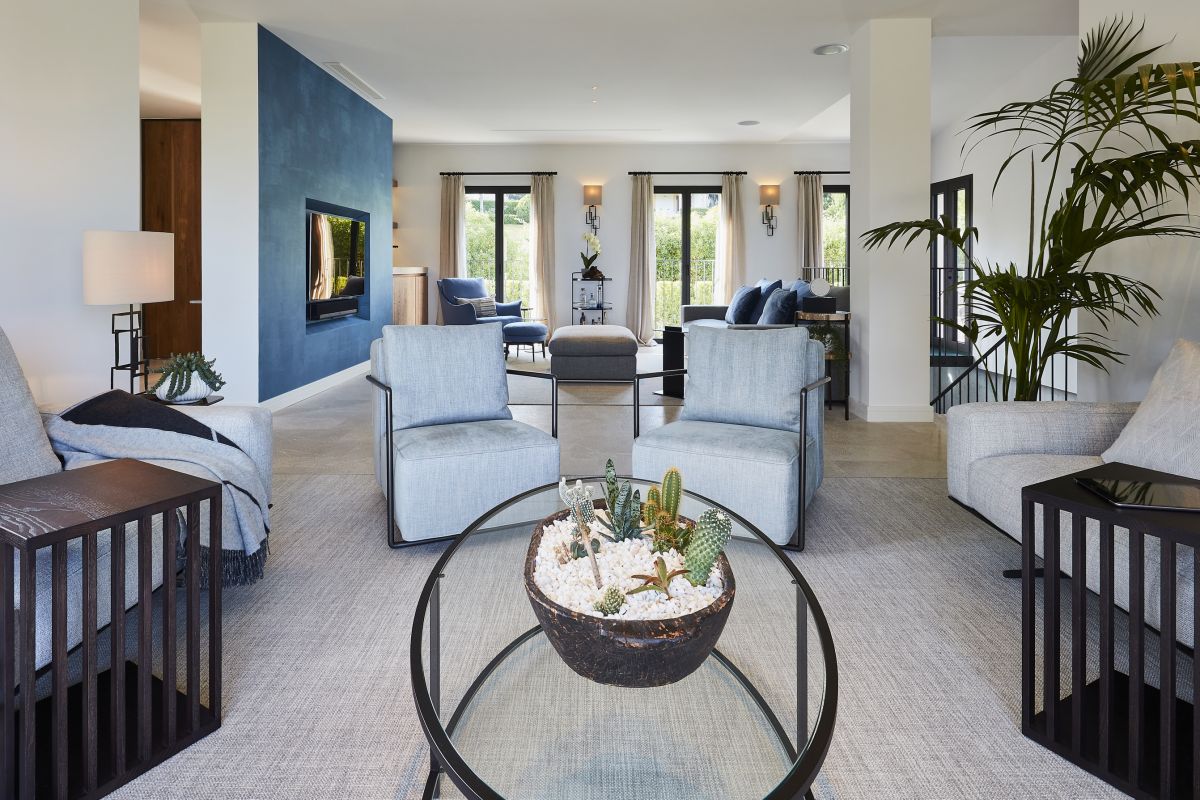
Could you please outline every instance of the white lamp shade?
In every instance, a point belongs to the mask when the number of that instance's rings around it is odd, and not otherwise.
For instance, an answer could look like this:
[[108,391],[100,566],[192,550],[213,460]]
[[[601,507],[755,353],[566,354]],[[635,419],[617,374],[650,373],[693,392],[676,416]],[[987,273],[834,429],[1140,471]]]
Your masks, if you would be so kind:
[[126,305],[170,301],[174,299],[174,256],[173,233],[126,231],[92,231],[83,232],[83,291],[85,303],[91,305]]
[[583,189],[584,199],[584,205],[602,205],[602,185],[584,185]]
[[780,187],[777,185],[760,185],[759,190],[759,205],[779,205],[780,197]]

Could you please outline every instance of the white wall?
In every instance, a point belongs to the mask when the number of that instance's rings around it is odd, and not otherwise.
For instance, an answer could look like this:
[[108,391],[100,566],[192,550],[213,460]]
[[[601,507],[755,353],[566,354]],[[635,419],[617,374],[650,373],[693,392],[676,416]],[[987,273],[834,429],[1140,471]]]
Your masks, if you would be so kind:
[[38,402],[69,403],[108,388],[113,355],[109,315],[119,308],[84,306],[81,265],[82,232],[87,229],[139,230],[140,226],[140,178],[138,0],[62,0],[54,3],[6,3],[0,31],[0,188],[0,236],[5,252],[0,273],[0,323],[11,340]]
[[214,359],[227,384],[222,393],[233,402],[254,404],[259,400],[259,224],[258,27],[256,23],[202,23],[201,28],[202,69],[201,76],[205,105],[201,124],[202,310],[203,352]]
[[[613,280],[610,291],[615,308],[609,320],[622,325],[626,319],[631,197],[630,170],[746,170],[743,186],[748,279],[796,276],[796,186],[793,170],[843,170],[848,168],[848,145],[823,143],[786,145],[437,145],[397,144],[395,154],[395,174],[400,187],[395,190],[395,214],[400,227],[395,233],[394,265],[430,267],[430,319],[436,318],[440,171],[557,170],[555,186],[557,235],[555,289],[558,320],[564,325],[569,319],[570,272],[580,269],[581,235],[585,230],[582,185],[599,184],[604,186],[599,235],[604,249],[596,264]],[[761,223],[758,184],[780,184],[779,229],[769,238]],[[717,175],[656,177],[660,185],[716,185],[721,181]],[[518,177],[467,177],[469,185],[510,185],[523,179]],[[847,183],[848,175],[827,177],[829,184]]]
[[[1110,375],[1090,368],[1080,367],[1080,399],[1111,400],[1142,400],[1154,373],[1178,337],[1200,342],[1200,242],[1175,238],[1150,242],[1145,240],[1115,245],[1102,252],[1093,262],[1095,269],[1123,273],[1143,280],[1161,292],[1160,317],[1135,324],[1120,322],[1110,331],[1118,348],[1128,354],[1125,364],[1113,366]],[[1145,18],[1146,31],[1141,41],[1144,46],[1167,45],[1152,57],[1155,62],[1200,61],[1200,5],[1193,0],[1141,0],[1134,13]],[[1104,19],[1130,13],[1128,0],[1080,0],[1080,31],[1089,30]],[[1193,124],[1177,129],[1176,138],[1200,139],[1200,127]],[[1192,214],[1200,214],[1200,203],[1193,203]]]

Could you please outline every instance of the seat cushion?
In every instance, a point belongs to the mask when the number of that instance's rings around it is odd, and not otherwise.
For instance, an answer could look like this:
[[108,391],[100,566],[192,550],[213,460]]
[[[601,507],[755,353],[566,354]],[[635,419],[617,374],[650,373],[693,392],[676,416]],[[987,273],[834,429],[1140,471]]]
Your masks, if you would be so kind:
[[52,450],[30,390],[10,343],[2,329],[0,329],[0,485],[61,471],[62,466]]
[[377,376],[393,390],[393,429],[400,429],[473,421],[510,419],[501,327],[496,325],[468,326],[384,326],[381,359],[385,375]]
[[457,535],[487,511],[519,493],[557,481],[559,472],[559,441],[541,430],[512,420],[492,420],[408,429],[395,433],[395,501],[396,521],[405,539],[416,540]]
[[[976,460],[969,468],[969,502],[974,509],[1018,542],[1022,540],[1021,490],[1025,486],[1092,468],[1103,463],[1099,457],[1084,455],[1023,454],[996,456]],[[1191,601],[1195,577],[1190,556],[1181,549],[1176,559],[1177,625],[1177,640],[1190,647],[1194,644],[1193,611]],[[1147,624],[1158,630],[1161,618],[1161,553],[1158,538],[1146,537],[1145,542],[1144,612]],[[1099,593],[1099,523],[1089,519],[1085,528],[1086,584],[1092,592]],[[1070,516],[1064,512],[1060,515],[1059,561],[1061,570],[1068,575],[1073,574]],[[1119,608],[1129,611],[1129,572],[1127,567],[1114,569],[1114,601]],[[1114,565],[1129,564],[1129,531],[1120,527],[1114,529]],[[1044,557],[1044,514],[1041,506],[1036,506],[1034,516],[1034,551],[1037,556]]]
[[766,303],[757,324],[762,325],[778,325],[793,324],[795,319],[795,313],[797,306],[797,295],[789,289],[780,288],[773,291]]
[[705,327],[723,329],[727,329],[732,324],[722,319],[697,319],[686,323],[682,326],[686,332],[693,327]]
[[1176,342],[1166,359],[1155,374],[1146,397],[1112,446],[1101,455],[1105,462],[1119,462],[1200,480],[1200,343],[1180,339]]
[[[684,488],[711,499],[743,517],[776,543],[783,544],[791,540],[796,529],[798,516],[799,435],[788,431],[700,421],[678,421],[645,433],[633,443],[633,477],[658,481],[669,466],[679,467],[684,477]],[[812,469],[806,489],[806,502],[810,502],[817,485],[817,473]],[[815,441],[810,438],[807,443],[809,464],[815,459]]]
[[547,326],[541,322],[531,321],[521,321],[512,323],[504,326],[503,338],[506,343],[517,343],[540,342],[544,341],[548,332]]
[[800,390],[807,382],[809,364],[806,355],[809,342],[807,329],[800,327],[766,330],[720,330],[699,326],[689,331],[688,396],[681,417],[685,419],[748,425],[799,432],[800,412]]
[[742,286],[736,290],[726,310],[724,321],[729,324],[746,324],[754,321],[758,317],[752,317],[758,301],[760,292],[757,286]]
[[550,352],[554,355],[580,356],[603,355],[607,356],[636,355],[638,347],[637,340],[629,329],[615,325],[572,325],[556,329],[549,343]]

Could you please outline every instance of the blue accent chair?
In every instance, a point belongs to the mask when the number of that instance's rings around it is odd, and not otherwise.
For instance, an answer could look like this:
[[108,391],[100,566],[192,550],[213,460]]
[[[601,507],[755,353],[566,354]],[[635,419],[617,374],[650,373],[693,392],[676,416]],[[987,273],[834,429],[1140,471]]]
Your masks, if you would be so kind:
[[502,326],[522,321],[520,300],[502,303],[497,303],[497,317],[477,318],[473,305],[456,303],[456,298],[480,298],[488,295],[482,279],[474,278],[445,278],[437,281],[443,321],[445,325],[470,325],[484,323],[500,323]]

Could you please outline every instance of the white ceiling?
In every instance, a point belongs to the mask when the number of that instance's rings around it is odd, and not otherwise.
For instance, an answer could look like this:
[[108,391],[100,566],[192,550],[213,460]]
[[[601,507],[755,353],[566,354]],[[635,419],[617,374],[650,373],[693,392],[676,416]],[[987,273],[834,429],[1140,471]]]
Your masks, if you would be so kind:
[[[615,0],[583,4],[549,0],[482,1],[399,0],[143,0],[143,64],[159,77],[191,72],[199,84],[198,20],[257,20],[315,62],[342,61],[385,96],[375,104],[392,117],[397,141],[494,143],[517,142],[760,142],[845,140],[849,132],[849,56],[817,57],[811,48],[825,42],[847,42],[856,26],[873,17],[932,16],[936,36],[988,36],[1075,33],[1078,0]],[[143,68],[143,109],[171,98],[187,109],[186,80],[163,92],[164,79],[149,85]],[[744,119],[760,120],[758,127],[737,126]],[[145,96],[152,87],[161,97],[156,101]],[[190,50],[180,39],[193,38]]]

